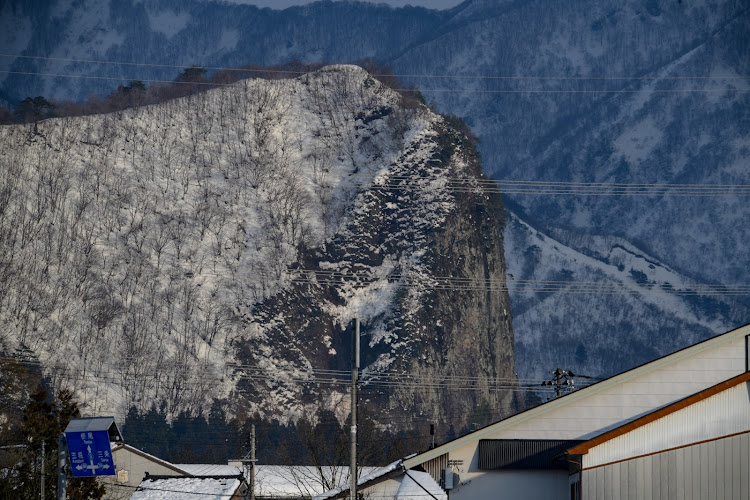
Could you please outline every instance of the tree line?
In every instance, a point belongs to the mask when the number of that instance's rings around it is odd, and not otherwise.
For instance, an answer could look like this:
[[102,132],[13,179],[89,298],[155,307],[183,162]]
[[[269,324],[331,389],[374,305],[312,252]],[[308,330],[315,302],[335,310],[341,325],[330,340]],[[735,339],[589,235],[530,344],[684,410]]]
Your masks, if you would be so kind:
[[[83,102],[49,99],[44,96],[29,96],[22,100],[15,109],[0,106],[0,125],[19,123],[34,123],[48,118],[85,116],[120,111],[135,107],[160,103],[194,94],[249,78],[276,79],[294,78],[323,67],[324,63],[302,63],[298,61],[292,61],[281,65],[263,66],[249,64],[236,68],[225,68],[210,74],[204,66],[194,65],[186,68],[171,82],[156,82],[150,85],[142,80],[131,80],[126,84],[121,84],[108,95],[103,97],[97,94],[92,94]],[[365,59],[357,62],[378,80],[403,95],[405,103],[415,105],[419,102],[424,103],[424,97],[413,87],[405,88],[393,74],[390,67],[370,59]]]

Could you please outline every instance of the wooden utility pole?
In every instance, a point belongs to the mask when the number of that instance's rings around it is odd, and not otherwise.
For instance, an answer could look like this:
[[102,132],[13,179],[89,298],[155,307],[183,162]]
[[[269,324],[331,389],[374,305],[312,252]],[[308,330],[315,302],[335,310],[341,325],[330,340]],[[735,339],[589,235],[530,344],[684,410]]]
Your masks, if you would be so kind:
[[556,397],[560,397],[562,393],[562,389],[563,369],[562,371],[559,367],[554,371],[556,390]]
[[45,481],[46,477],[45,468],[45,458],[46,453],[45,444],[44,440],[42,438],[41,449],[41,497],[40,495],[41,500],[45,500]]
[[251,426],[251,455],[250,462],[251,460],[250,477],[250,500],[255,500],[255,474],[256,452],[255,445],[256,447],[256,435],[255,426],[253,423]]
[[[249,474],[249,484],[248,493],[246,493],[246,497],[250,500],[255,500],[255,474],[256,452],[255,448],[256,446],[256,438],[255,425],[252,423],[250,436],[251,444],[251,451],[243,457],[241,461],[243,465],[246,478]],[[249,471],[248,468],[248,463],[249,465]]]
[[360,338],[359,340],[360,327],[359,318],[355,318],[355,325],[352,342],[352,372],[351,403],[351,451],[350,474],[350,500],[357,500],[357,421],[358,399],[357,393],[358,373],[359,365],[360,361],[359,356]]

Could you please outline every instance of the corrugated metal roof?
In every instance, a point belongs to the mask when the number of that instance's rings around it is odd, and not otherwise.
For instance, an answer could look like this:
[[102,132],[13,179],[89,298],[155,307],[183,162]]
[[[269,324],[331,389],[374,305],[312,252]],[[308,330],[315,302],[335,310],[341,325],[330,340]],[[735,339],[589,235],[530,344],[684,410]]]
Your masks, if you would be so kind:
[[479,441],[479,470],[516,469],[550,469],[567,468],[567,462],[560,459],[566,450],[583,442],[579,440],[514,439],[485,439]]

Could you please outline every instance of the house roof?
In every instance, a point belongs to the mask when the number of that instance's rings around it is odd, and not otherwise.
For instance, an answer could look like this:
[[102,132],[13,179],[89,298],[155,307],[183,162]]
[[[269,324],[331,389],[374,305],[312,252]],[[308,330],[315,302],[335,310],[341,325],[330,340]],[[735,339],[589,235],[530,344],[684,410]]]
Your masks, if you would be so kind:
[[225,477],[209,476],[207,477],[152,477],[144,479],[133,494],[130,500],[181,500],[187,497],[201,498],[207,500],[225,500],[236,494],[241,487],[243,482],[240,476]]
[[181,475],[187,476],[191,475],[189,472],[181,468],[177,465],[171,463],[124,443],[112,447],[112,453],[121,450],[125,450],[149,460],[150,461],[172,470]]
[[492,439],[498,432],[544,415],[557,409],[573,405],[580,401],[593,395],[604,391],[623,383],[637,378],[714,348],[744,337],[750,334],[750,323],[731,331],[716,336],[639,366],[594,384],[494,423],[419,454],[412,458],[404,461],[404,468],[410,469],[426,462],[481,439]]
[[436,483],[429,473],[417,471],[404,471],[405,475],[395,496],[395,500],[419,500],[424,499],[428,500],[432,499],[443,500],[447,500],[449,495]]
[[577,445],[567,450],[567,454],[572,455],[577,455],[586,454],[592,448],[657,420],[738,385],[742,383],[750,381],[750,372],[744,373],[689,396],[664,407],[658,409],[641,417]]
[[[400,471],[403,458],[383,467],[376,468],[368,473],[361,476],[357,482],[358,487],[360,486],[364,486],[372,482],[383,478],[393,472]],[[333,498],[342,493],[349,490],[350,486],[348,482],[339,487],[321,494],[315,496],[313,500],[323,500]]]
[[215,464],[172,464],[176,467],[184,471],[189,475],[194,476],[235,476],[243,473],[238,467],[233,465]]

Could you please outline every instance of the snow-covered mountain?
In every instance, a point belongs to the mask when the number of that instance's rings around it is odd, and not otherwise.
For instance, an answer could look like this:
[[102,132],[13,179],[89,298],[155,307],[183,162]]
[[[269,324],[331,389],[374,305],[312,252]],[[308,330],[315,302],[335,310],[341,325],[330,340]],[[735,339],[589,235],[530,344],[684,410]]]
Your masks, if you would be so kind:
[[320,403],[346,417],[351,352],[351,320],[362,320],[362,399],[387,412],[394,427],[410,426],[412,415],[464,425],[470,410],[483,403],[505,409],[514,402],[513,341],[502,242],[503,209],[499,196],[486,190],[474,143],[413,98],[389,89],[356,66],[331,66],[295,79],[242,81],[188,97],[114,113],[0,127],[0,194],[0,342],[5,353],[31,350],[56,384],[73,387],[91,413],[123,416],[132,405],[141,409],[164,402],[169,414],[201,410],[214,399],[228,400],[230,411],[289,419]]
[[581,237],[575,233],[557,230],[552,235],[546,234],[511,212],[505,233],[505,243],[508,260],[508,281],[511,292],[514,327],[525,334],[516,336],[516,358],[524,377],[549,378],[549,370],[561,366],[580,375],[599,377],[603,374],[617,373],[704,339],[732,324],[739,324],[750,315],[750,311],[732,287],[726,289],[707,287],[660,262],[622,238],[612,237]]
[[[553,268],[540,259],[526,259],[525,240],[537,233],[583,255],[604,262],[607,244],[627,248],[675,274],[666,281],[694,285],[742,285],[750,281],[747,196],[738,194],[750,181],[750,10],[742,0],[706,0],[661,2],[653,0],[530,0],[469,0],[450,10],[398,9],[357,2],[321,2],[281,11],[211,2],[160,0],[109,2],[52,2],[38,7],[15,0],[2,4],[0,41],[6,54],[55,57],[51,59],[3,57],[11,74],[1,74],[0,96],[14,103],[29,95],[83,99],[91,92],[105,93],[132,78],[172,80],[184,67],[197,62],[208,67],[281,63],[289,60],[343,62],[370,57],[389,64],[407,85],[415,85],[439,110],[463,117],[479,138],[485,171],[499,179],[555,182],[640,184],[651,190],[647,196],[616,196],[600,191],[594,194],[504,194],[520,227],[534,227],[533,233],[508,235],[517,244],[508,247],[511,274],[542,277],[568,270],[577,281],[591,275],[590,261],[576,257]],[[609,300],[594,307],[585,306],[595,295],[573,295],[559,289],[556,300],[527,297],[511,286],[519,351],[535,341],[536,357],[521,356],[517,370],[522,376],[541,373],[570,362],[570,346],[584,346],[588,360],[602,360],[586,371],[602,376],[746,322],[750,299],[744,295],[671,296],[684,306],[653,309],[653,293],[637,290],[625,302]],[[645,340],[624,360],[601,341],[603,326],[624,344],[634,335]],[[560,342],[552,316],[568,317],[573,309],[578,320],[568,325]],[[684,196],[679,185],[717,185],[714,191]],[[637,334],[630,323],[617,320],[625,314],[652,319],[640,321]],[[80,75],[84,78],[42,77],[23,73]],[[666,335],[675,339],[672,344],[655,340]],[[637,282],[627,268],[622,278]]]

